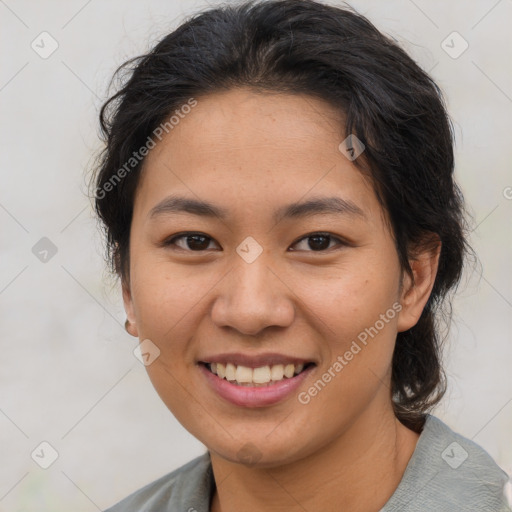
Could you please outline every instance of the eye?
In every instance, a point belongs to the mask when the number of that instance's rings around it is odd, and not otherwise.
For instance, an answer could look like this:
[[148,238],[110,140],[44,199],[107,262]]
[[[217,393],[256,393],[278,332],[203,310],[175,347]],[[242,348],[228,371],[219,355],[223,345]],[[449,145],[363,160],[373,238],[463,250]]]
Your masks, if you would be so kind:
[[[185,233],[173,237],[163,242],[162,246],[172,246],[174,245],[182,249],[187,251],[198,252],[204,251],[208,249],[209,242],[214,240],[210,237],[201,233]],[[176,241],[183,241],[181,245],[177,244]]]
[[[202,233],[189,232],[176,235],[161,244],[166,247],[173,246],[189,252],[201,252],[209,249],[210,242],[215,241],[210,237]],[[303,237],[293,244],[294,246],[308,240],[307,249],[303,248],[298,250],[308,250],[308,247],[313,252],[322,252],[331,248],[330,243],[337,240],[339,246],[349,245],[341,239],[329,233],[318,232],[312,233]],[[298,249],[291,249],[294,251]]]
[[[335,241],[339,242],[338,245],[344,246],[349,245],[341,239],[332,235],[329,233],[318,232],[320,233],[312,233],[302,238],[298,241],[292,245],[296,245],[304,241],[309,240],[307,247],[313,251],[311,252],[321,252],[326,250],[330,248],[330,242]],[[298,250],[304,250],[303,248]],[[292,249],[293,252],[295,249]]]

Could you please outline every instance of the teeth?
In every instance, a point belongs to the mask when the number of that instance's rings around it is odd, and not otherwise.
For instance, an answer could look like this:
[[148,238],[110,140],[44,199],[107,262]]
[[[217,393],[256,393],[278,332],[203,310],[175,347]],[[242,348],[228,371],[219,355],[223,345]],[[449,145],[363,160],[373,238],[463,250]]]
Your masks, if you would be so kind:
[[283,379],[284,373],[284,366],[281,364],[276,365],[272,366],[271,371],[271,379],[275,381],[278,381]]
[[294,364],[286,364],[288,365],[284,366],[284,376],[288,378],[294,377],[293,376],[295,368]]
[[240,383],[248,383],[252,382],[253,378],[253,370],[250,368],[242,366],[237,366],[236,369],[235,376],[235,380]]
[[209,367],[212,372],[220,377],[230,381],[234,381],[240,385],[268,385],[286,378],[290,378],[302,372],[304,368],[304,364],[288,364],[284,365],[280,364],[255,368],[251,368],[240,365],[236,366],[231,363],[224,364],[220,363],[211,363]]
[[228,363],[226,366],[226,372],[225,379],[229,381],[236,380],[236,368],[232,363]]
[[255,383],[259,383],[261,384],[270,382],[271,378],[271,373],[270,366],[263,366],[265,367],[261,367],[253,369],[252,374],[252,381]]

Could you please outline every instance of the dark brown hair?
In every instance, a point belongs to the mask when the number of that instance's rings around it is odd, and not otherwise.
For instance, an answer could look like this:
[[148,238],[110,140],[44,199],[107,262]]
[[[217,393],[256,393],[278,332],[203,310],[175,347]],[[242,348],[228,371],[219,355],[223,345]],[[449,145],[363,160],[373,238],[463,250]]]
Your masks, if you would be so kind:
[[425,415],[443,396],[446,385],[441,363],[441,319],[448,325],[451,314],[448,292],[455,289],[460,279],[466,252],[471,250],[466,241],[466,225],[463,197],[454,179],[453,132],[440,89],[396,42],[382,34],[366,18],[347,8],[331,6],[311,0],[268,0],[216,6],[194,15],[165,37],[148,53],[130,60],[118,69],[115,76],[125,76],[122,86],[102,107],[100,116],[102,135],[106,144],[92,178],[96,210],[105,231],[107,242],[107,258],[114,274],[129,280],[129,236],[135,195],[143,159],[125,165],[164,121],[194,98],[240,86],[248,86],[260,91],[303,93],[325,100],[344,113],[345,126],[340,126],[340,132],[356,135],[365,145],[364,154],[355,163],[371,180],[379,200],[389,217],[398,255],[403,269],[411,275],[409,260],[414,250],[436,237],[442,242],[438,272],[431,295],[417,324],[406,332],[398,333],[393,357],[391,393],[396,415],[401,422],[416,431],[421,431]]

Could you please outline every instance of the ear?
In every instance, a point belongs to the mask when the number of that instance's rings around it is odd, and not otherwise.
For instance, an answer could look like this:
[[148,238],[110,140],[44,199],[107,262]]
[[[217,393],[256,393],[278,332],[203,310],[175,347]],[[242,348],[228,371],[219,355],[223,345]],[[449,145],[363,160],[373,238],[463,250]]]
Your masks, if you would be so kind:
[[128,321],[126,327],[127,332],[133,336],[138,338],[138,332],[137,328],[133,302],[132,298],[130,285],[129,281],[123,278],[122,281],[122,294],[124,306]]
[[397,327],[399,332],[405,331],[416,325],[421,315],[431,293],[437,273],[441,248],[441,241],[437,235],[434,235],[425,240],[420,249],[415,251],[413,256],[409,260],[413,275],[412,280],[410,275],[404,271],[404,278],[401,290],[401,301],[402,309],[399,314]]

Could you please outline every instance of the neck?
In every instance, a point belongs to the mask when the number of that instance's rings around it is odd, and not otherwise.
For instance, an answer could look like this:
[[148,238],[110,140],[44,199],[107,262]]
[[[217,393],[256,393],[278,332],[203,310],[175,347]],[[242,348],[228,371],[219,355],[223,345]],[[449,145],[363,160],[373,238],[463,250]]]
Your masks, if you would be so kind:
[[383,507],[397,488],[416,445],[419,435],[401,424],[390,409],[385,415],[368,412],[364,413],[338,437],[314,453],[290,464],[267,468],[248,467],[227,460],[210,451],[216,488],[211,505],[211,512],[233,512],[241,510],[252,512],[267,510],[273,512],[316,510],[343,510],[347,512],[377,512]]

